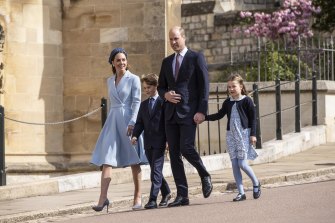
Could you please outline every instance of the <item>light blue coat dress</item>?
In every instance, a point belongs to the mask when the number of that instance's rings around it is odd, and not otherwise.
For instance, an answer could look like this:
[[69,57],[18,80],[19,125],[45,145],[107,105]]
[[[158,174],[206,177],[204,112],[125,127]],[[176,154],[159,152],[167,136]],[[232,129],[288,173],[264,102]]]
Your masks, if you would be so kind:
[[108,92],[110,101],[110,108],[107,119],[101,132],[98,139],[92,155],[91,163],[97,166],[105,164],[115,167],[126,167],[135,164],[144,164],[148,163],[145,153],[142,136],[138,140],[137,145],[133,146],[131,143],[130,138],[127,134],[127,129],[128,125],[135,125],[136,120],[141,101],[141,86],[139,77],[133,74],[127,70],[117,86],[115,86],[115,75],[107,79]]

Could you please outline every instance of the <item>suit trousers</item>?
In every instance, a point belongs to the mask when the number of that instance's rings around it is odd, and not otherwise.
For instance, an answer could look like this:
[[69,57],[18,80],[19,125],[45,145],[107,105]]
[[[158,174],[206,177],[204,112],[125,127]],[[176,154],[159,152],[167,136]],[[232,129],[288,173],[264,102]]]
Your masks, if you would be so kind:
[[150,180],[151,178],[151,185],[150,196],[149,200],[156,201],[160,190],[163,197],[167,195],[171,192],[167,182],[163,176],[162,169],[163,171],[164,162],[165,148],[151,148],[145,150],[146,155],[151,169]]
[[196,125],[193,120],[193,118],[179,118],[176,112],[171,119],[166,121],[166,134],[170,152],[170,157],[171,167],[177,190],[177,196],[188,197],[188,186],[183,163],[182,156],[194,167],[197,169],[198,173],[201,178],[205,177],[209,175],[202,161],[200,156],[195,148],[195,143]]

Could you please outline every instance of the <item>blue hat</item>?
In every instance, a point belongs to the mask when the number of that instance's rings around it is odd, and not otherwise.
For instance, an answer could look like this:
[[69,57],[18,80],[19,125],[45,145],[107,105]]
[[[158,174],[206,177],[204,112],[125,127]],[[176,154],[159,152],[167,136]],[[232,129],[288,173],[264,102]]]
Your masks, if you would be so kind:
[[109,63],[112,64],[112,62],[117,54],[119,53],[123,53],[126,57],[127,59],[127,54],[125,50],[122,48],[116,48],[112,50],[109,58]]

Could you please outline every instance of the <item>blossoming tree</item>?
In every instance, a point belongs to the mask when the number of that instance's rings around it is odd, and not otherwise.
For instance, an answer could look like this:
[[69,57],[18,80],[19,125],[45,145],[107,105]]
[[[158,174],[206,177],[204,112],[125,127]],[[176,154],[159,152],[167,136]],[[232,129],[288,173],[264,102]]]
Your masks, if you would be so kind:
[[257,64],[257,73],[255,73],[255,69],[249,69],[246,73],[247,79],[252,80],[273,80],[277,79],[286,80],[292,80],[299,72],[302,66],[307,73],[311,73],[310,64],[314,57],[314,55],[308,55],[308,52],[300,53],[299,48],[294,49],[292,48],[288,49],[285,44],[285,50],[279,50],[279,43],[281,39],[286,41],[281,43],[291,43],[288,46],[293,47],[299,38],[306,38],[314,36],[311,27],[312,19],[314,15],[320,13],[320,8],[313,5],[312,0],[283,0],[281,8],[271,13],[261,12],[246,12],[242,11],[239,15],[243,23],[235,31],[239,32],[251,37],[263,37],[267,40],[265,53],[261,54],[260,49],[258,49],[258,59],[261,62]]
[[321,11],[322,12],[316,15],[316,19],[313,25],[313,28],[323,32],[327,32],[332,33],[335,29],[335,13],[334,0],[313,0],[313,5],[320,7]]
[[[289,37],[290,39],[295,40],[299,37],[309,37],[313,36],[313,32],[310,28],[311,19],[314,13],[320,13],[320,8],[313,5],[311,0],[284,0],[283,5],[281,9],[273,12],[271,14],[262,12],[241,12],[240,17],[250,23],[251,22],[252,24],[242,31],[246,34],[254,35],[258,37],[267,37],[273,39],[277,39],[285,35]],[[236,30],[241,32],[241,27]]]

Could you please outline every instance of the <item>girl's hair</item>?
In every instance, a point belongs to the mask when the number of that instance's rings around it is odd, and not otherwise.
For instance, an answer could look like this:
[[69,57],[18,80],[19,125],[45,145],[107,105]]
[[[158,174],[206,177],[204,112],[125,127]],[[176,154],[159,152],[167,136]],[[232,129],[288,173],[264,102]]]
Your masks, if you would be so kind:
[[[227,81],[236,81],[242,86],[241,93],[243,95],[248,95],[248,93],[245,86],[243,82],[243,78],[238,74],[232,74],[228,77]],[[227,88],[227,92],[228,96],[229,96],[228,86]]]
[[158,76],[155,74],[146,74],[148,75],[143,75],[141,78],[141,82],[143,83],[144,81],[147,85],[158,86]]

